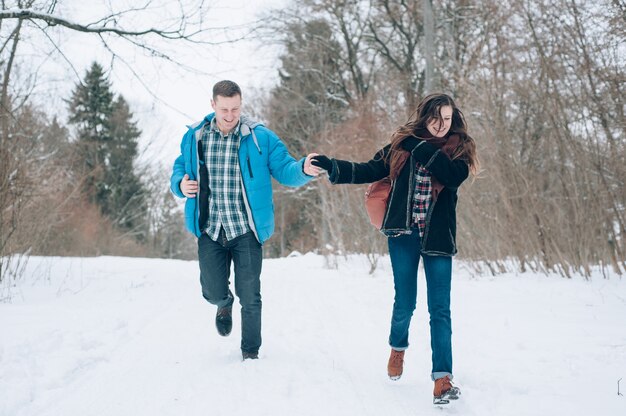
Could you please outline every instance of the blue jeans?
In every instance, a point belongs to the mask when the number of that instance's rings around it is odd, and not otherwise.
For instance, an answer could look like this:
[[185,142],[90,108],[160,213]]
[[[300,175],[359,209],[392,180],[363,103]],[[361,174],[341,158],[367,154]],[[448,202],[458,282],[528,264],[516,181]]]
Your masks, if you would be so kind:
[[[420,255],[423,259],[427,288],[427,296],[430,319],[430,326],[432,357],[432,378],[435,380],[448,375],[452,377],[451,321],[450,304],[452,258],[448,256],[440,256]],[[417,277],[421,243],[418,230],[414,229],[411,234],[388,238],[388,244],[393,272],[395,293],[389,341],[390,346],[396,350],[404,350],[408,348],[409,329],[411,318],[416,306],[417,292]]]
[[220,307],[228,305],[232,300],[232,294],[229,289],[231,262],[234,263],[235,285],[235,292],[239,299],[241,306],[242,333],[241,348],[243,352],[258,352],[261,345],[261,315],[262,305],[260,289],[260,278],[262,262],[262,248],[252,231],[228,241],[222,228],[217,242],[210,239],[204,232],[198,240],[198,252],[200,271],[200,277],[203,297],[210,303]]

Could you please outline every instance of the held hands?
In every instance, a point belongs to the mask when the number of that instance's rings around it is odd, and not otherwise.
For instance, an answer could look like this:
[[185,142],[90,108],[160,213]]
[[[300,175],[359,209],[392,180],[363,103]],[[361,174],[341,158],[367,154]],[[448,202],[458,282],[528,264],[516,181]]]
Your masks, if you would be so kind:
[[333,165],[332,161],[328,157],[324,155],[320,155],[316,153],[310,153],[306,158],[303,168],[304,172],[311,176],[318,176],[321,172],[322,168],[323,169],[329,172],[332,170]]
[[316,153],[312,153],[308,155],[307,155],[303,168],[304,173],[305,173],[310,176],[318,176],[320,172],[320,169],[312,164],[313,158],[318,156],[317,155]]
[[188,174],[185,174],[183,178],[180,183],[180,189],[184,196],[188,198],[195,198],[198,191],[198,182],[193,180],[189,180]]
[[313,165],[323,169],[329,172],[332,170],[333,163],[332,162],[327,156],[323,155],[316,155],[312,162]]

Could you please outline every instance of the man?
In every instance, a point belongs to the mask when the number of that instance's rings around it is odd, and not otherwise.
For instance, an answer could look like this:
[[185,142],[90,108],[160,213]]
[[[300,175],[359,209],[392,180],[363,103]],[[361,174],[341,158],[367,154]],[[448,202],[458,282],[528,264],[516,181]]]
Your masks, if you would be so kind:
[[262,244],[272,235],[274,228],[271,176],[283,185],[300,187],[319,174],[319,168],[311,165],[312,154],[298,161],[293,158],[277,135],[262,124],[241,115],[242,95],[239,86],[234,82],[224,80],[214,85],[211,105],[214,111],[199,122],[190,126],[181,143],[181,153],[175,161],[171,178],[171,190],[177,197],[186,198],[185,211],[186,228],[198,238],[198,254],[203,298],[218,307],[215,322],[219,335],[228,336],[232,328],[232,306],[235,298],[229,289],[230,265],[234,262],[235,290],[241,306],[242,332],[241,348],[243,359],[256,359],[261,345],[261,310],[260,277],[262,261]]

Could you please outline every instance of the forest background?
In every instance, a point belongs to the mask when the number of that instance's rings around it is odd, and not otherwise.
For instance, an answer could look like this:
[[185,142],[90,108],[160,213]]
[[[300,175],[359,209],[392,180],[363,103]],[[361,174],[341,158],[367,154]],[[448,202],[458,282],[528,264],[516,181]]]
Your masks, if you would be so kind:
[[[313,151],[356,161],[366,161],[387,142],[395,127],[405,122],[422,96],[435,90],[451,94],[465,113],[471,135],[476,139],[483,169],[478,178],[466,182],[459,190],[458,227],[459,257],[470,260],[477,272],[501,273],[510,269],[589,275],[592,265],[621,274],[626,271],[626,93],[626,2],[622,0],[581,1],[571,0],[503,1],[487,0],[332,0],[290,0],[276,8],[264,7],[241,24],[203,0],[106,2],[85,19],[70,2],[35,0],[2,1],[0,20],[0,283],[17,279],[30,255],[79,256],[116,255],[193,259],[196,252],[195,239],[184,230],[181,206],[169,193],[169,173],[185,124],[173,131],[139,105],[137,114],[130,99],[140,92],[190,123],[210,112],[208,101],[211,84],[236,72],[206,70],[194,56],[218,60],[214,52],[225,45],[234,51],[246,42],[275,51],[276,60],[238,57],[236,64],[271,76],[244,90],[245,109],[261,119],[284,140],[293,155],[301,156]],[[366,253],[374,270],[380,255],[386,252],[386,239],[368,223],[363,204],[364,186],[331,186],[323,177],[298,190],[275,185],[276,234],[265,246],[265,257],[285,256],[294,250],[323,252],[332,266],[339,254]],[[151,77],[165,67],[194,80],[184,99],[205,101],[193,110],[182,109],[157,92]],[[79,48],[81,60],[71,53]]]

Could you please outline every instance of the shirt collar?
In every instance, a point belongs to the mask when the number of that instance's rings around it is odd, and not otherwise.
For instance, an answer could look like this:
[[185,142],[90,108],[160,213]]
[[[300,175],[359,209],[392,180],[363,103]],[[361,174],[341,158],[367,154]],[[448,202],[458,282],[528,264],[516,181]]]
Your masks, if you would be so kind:
[[[223,135],[217,126],[215,117],[213,117],[210,123],[210,130],[213,132],[218,132]],[[239,120],[236,126],[231,130],[229,134],[224,136],[226,137],[230,135],[238,135],[240,130],[241,122],[241,120]]]

